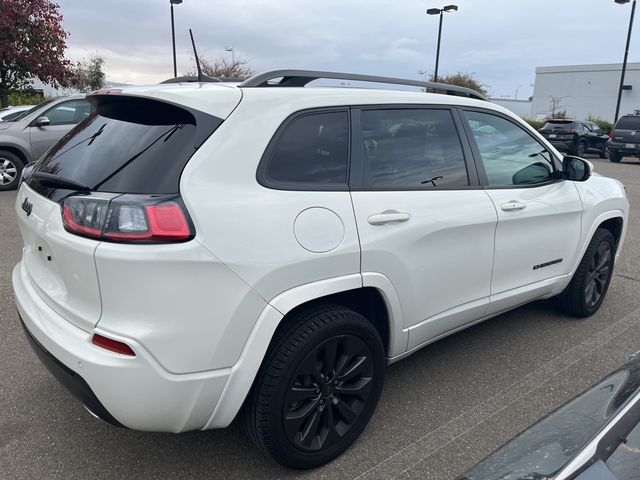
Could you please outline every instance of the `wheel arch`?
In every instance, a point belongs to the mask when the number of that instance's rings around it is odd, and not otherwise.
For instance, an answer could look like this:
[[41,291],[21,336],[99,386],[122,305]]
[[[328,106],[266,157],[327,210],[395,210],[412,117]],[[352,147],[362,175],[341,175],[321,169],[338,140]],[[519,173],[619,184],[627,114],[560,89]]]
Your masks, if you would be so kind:
[[230,370],[229,379],[222,395],[205,429],[227,427],[236,416],[250,391],[258,371],[276,333],[287,326],[287,319],[295,312],[303,308],[320,303],[331,303],[341,305],[359,312],[371,322],[381,335],[384,344],[387,357],[399,355],[406,350],[407,334],[401,329],[402,321],[399,309],[400,302],[390,281],[380,274],[356,274],[323,280],[300,286],[284,292],[269,302],[258,319],[245,345],[238,361]]
[[28,164],[30,161],[28,156],[26,152],[21,148],[17,146],[13,145],[0,144],[0,151],[4,150],[14,154],[14,155],[18,156],[23,163],[23,166]]
[[590,242],[598,228],[605,228],[611,231],[616,241],[616,254],[620,252],[625,233],[626,225],[624,221],[625,217],[625,213],[621,210],[616,209],[604,212],[597,216],[593,222],[591,222],[591,226],[588,232],[582,239],[582,245],[575,261],[571,276],[576,270],[586,251]]

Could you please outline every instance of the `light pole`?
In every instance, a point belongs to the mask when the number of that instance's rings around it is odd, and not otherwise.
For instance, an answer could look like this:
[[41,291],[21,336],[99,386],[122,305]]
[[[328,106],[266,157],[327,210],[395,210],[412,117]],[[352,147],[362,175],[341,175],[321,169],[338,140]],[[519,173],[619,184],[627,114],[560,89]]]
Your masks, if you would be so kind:
[[[621,77],[617,100],[614,122],[616,122],[618,118],[620,110],[621,100],[623,89],[628,57],[634,17],[636,5],[636,0],[633,0],[632,8],[630,18],[627,38],[625,51],[622,69]],[[615,0],[616,3],[621,4],[625,4],[630,2],[630,0]]]
[[449,5],[442,8],[432,8],[428,9],[426,13],[429,15],[440,15],[439,26],[437,46],[436,59],[434,77],[434,82],[438,82],[438,74],[439,60],[441,40],[443,17],[443,13],[453,11],[458,11],[458,5]]
[[524,85],[520,85],[516,88],[515,93],[515,98],[513,99],[517,100],[518,94],[519,89]]
[[233,47],[231,46],[226,46],[224,51],[231,52],[232,60],[232,65],[235,65],[235,52]]
[[172,45],[173,53],[173,62],[174,78],[177,77],[177,69],[176,54],[175,37],[174,14],[174,5],[181,4],[183,0],[170,0],[171,18]]

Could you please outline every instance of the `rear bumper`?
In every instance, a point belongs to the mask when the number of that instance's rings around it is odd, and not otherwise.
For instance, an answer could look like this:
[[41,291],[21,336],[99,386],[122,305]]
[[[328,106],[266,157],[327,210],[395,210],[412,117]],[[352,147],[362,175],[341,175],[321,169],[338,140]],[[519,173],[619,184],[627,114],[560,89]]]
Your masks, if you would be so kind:
[[626,148],[627,144],[623,142],[615,142],[609,141],[607,144],[610,150],[614,150],[624,156],[640,156],[640,144],[635,144],[635,148]]
[[210,420],[224,390],[231,370],[226,369],[187,374],[173,374],[166,371],[141,344],[133,340],[97,328],[93,331],[127,343],[136,353],[136,357],[129,357],[110,352],[91,344],[92,331],[85,331],[70,323],[47,305],[37,294],[21,262],[13,270],[13,284],[17,308],[30,341],[38,357],[56,377],[97,416],[113,424],[139,430],[152,431],[179,432],[216,426]]

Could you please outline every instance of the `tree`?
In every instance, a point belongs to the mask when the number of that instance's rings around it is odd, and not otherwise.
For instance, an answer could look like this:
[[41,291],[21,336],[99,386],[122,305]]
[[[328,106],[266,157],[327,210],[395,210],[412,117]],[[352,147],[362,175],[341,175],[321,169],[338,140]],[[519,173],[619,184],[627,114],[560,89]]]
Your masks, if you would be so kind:
[[[438,78],[438,82],[441,83],[460,86],[472,89],[480,93],[485,96],[488,96],[488,90],[489,86],[476,79],[473,73],[459,72],[458,73],[441,77]],[[430,81],[433,81],[433,75],[430,76]]]
[[71,83],[76,88],[82,92],[91,92],[103,88],[105,84],[105,74],[103,70],[104,58],[100,55],[96,53],[87,58],[84,58],[76,62],[73,78]]
[[[200,63],[203,74],[216,78],[231,78],[243,80],[253,75],[254,71],[250,68],[249,63],[246,59],[240,58],[236,58],[231,61],[229,61],[222,56],[211,60],[204,58],[200,58]],[[197,69],[186,73],[190,76],[197,76]]]
[[566,97],[561,97],[549,96],[550,100],[549,108],[551,112],[550,119],[563,119],[567,117],[566,109],[561,110],[564,106],[563,102]]
[[3,107],[8,106],[8,91],[29,86],[31,78],[36,77],[45,83],[55,86],[68,86],[72,75],[70,62],[64,56],[68,33],[61,27],[62,17],[58,5],[48,0],[0,0],[0,102]]

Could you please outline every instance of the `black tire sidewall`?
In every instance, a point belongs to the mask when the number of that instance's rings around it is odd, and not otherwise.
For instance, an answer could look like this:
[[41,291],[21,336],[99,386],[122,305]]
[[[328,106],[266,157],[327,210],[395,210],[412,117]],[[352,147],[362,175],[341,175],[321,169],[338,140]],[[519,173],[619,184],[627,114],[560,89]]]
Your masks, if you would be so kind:
[[[373,327],[365,318],[354,312],[348,310],[350,318],[337,324],[325,325],[310,335],[302,342],[295,347],[295,351],[287,360],[285,370],[277,381],[277,387],[272,391],[271,402],[268,408],[269,412],[268,430],[271,444],[268,450],[276,460],[290,467],[303,469],[316,467],[326,463],[340,455],[358,438],[368,423],[376,407],[383,387],[385,363],[385,357],[384,348],[379,336]],[[338,443],[324,451],[317,453],[303,452],[291,444],[284,431],[283,416],[283,409],[286,393],[296,371],[296,367],[306,356],[311,349],[328,339],[332,337],[345,334],[356,335],[366,343],[371,352],[374,365],[374,382],[370,396],[357,422],[345,436]],[[289,348],[289,341],[280,347]]]
[[19,185],[22,172],[24,165],[22,161],[18,156],[11,152],[6,150],[0,150],[0,161],[5,158],[14,164],[16,168],[16,177],[14,181],[9,184],[4,185],[0,184],[0,191],[6,191],[15,190]]
[[617,163],[621,161],[622,159],[620,153],[615,150],[609,149],[609,160],[614,163]]
[[[579,141],[576,147],[576,156],[582,157],[586,152],[586,145],[585,143],[581,141],[580,143]],[[582,147],[582,153],[580,150]]]

